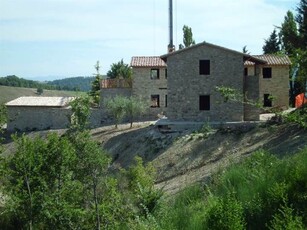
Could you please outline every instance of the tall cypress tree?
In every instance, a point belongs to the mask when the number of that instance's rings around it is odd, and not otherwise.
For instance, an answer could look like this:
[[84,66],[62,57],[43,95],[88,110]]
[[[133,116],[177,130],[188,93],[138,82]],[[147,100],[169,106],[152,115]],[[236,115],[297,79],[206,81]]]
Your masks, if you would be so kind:
[[265,45],[264,43],[263,50],[264,54],[271,54],[278,53],[280,50],[280,44],[276,30],[277,29],[274,29],[269,38],[265,40]]
[[297,21],[299,27],[300,41],[300,48],[303,48],[301,49],[306,50],[307,48],[307,0],[301,0],[301,1],[298,6],[297,9],[296,21]]
[[99,73],[101,66],[100,68],[99,62],[98,60],[95,66],[94,66],[96,71],[95,78],[93,82],[92,83],[91,92],[90,90],[89,94],[93,99],[94,103],[97,105],[99,105],[100,99],[100,86],[101,78],[100,71]]
[[183,27],[183,41],[184,45],[180,44],[179,47],[179,49],[187,48],[188,47],[195,44],[195,40],[193,38],[192,28],[185,25]]
[[296,50],[294,49],[298,48],[298,31],[293,13],[290,11],[288,11],[280,28],[280,35],[281,45],[284,52],[291,57],[295,56]]

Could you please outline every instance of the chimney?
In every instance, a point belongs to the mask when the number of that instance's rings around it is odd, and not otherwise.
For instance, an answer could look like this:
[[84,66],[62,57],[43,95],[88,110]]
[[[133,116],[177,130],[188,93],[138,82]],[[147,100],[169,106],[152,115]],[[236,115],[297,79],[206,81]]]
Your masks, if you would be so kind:
[[172,0],[169,0],[169,38],[168,53],[170,53],[175,51],[175,47],[173,43],[173,5]]

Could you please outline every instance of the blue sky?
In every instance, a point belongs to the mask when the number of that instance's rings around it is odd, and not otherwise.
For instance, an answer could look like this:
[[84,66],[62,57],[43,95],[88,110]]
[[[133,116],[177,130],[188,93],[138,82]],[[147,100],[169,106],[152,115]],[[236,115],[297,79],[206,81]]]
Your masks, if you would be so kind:
[[[94,65],[99,59],[103,75],[109,70],[112,63],[120,61],[123,57],[125,63],[129,63],[132,56],[146,56],[161,55],[166,53],[168,42],[168,0],[32,0],[0,0],[0,77],[13,74],[25,78],[40,80],[77,76],[91,76],[94,72]],[[264,41],[274,29],[274,25],[280,26],[288,9],[294,11],[300,0],[173,0],[174,8],[174,41],[177,48],[182,41],[182,25],[189,25],[192,29],[194,38],[197,43],[205,41],[239,51],[246,45],[251,54],[261,54]]]

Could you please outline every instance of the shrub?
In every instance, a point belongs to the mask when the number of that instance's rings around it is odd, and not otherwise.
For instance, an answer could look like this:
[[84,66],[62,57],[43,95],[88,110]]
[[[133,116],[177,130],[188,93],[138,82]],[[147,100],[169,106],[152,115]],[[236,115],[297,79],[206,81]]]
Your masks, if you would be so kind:
[[293,212],[295,211],[291,208],[286,206],[282,206],[282,207],[279,211],[279,212],[274,215],[269,227],[270,230],[301,230],[305,229],[301,217],[296,215]]
[[216,230],[223,229],[232,229],[234,230],[245,229],[245,225],[243,207],[241,203],[235,199],[234,194],[228,194],[227,196],[223,198],[219,198],[216,203],[209,211],[205,221],[208,229],[213,229],[211,230],[218,229]]

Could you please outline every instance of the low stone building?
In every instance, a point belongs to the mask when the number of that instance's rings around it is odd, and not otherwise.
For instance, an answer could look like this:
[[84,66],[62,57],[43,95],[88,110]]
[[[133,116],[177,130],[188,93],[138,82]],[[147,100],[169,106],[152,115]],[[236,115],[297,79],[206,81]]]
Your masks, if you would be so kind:
[[36,130],[57,129],[66,128],[70,125],[69,119],[71,114],[71,110],[69,108],[69,102],[73,100],[73,97],[20,97],[7,103],[6,104],[8,112],[8,117],[7,130],[12,132],[13,131],[31,131]]

